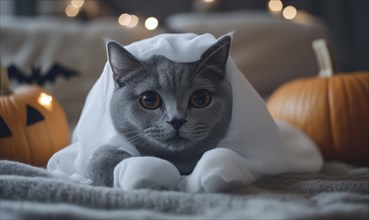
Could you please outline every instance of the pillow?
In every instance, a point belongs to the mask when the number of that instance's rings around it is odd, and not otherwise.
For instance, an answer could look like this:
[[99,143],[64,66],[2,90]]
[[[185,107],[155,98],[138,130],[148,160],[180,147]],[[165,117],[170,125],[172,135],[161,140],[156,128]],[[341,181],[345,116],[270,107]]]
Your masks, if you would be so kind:
[[235,31],[233,42],[231,49],[231,55],[241,71],[255,88],[263,97],[268,96],[280,85],[289,80],[303,76],[316,75],[318,72],[318,68],[314,54],[310,43],[317,38],[327,38],[327,32],[323,24],[317,19],[304,24],[288,21],[281,18],[270,15],[264,12],[252,11],[240,11],[238,12],[210,13],[189,13],[172,15],[166,20],[168,29],[175,32],[191,32],[199,34],[207,33],[211,33],[216,36],[220,36],[231,31]]

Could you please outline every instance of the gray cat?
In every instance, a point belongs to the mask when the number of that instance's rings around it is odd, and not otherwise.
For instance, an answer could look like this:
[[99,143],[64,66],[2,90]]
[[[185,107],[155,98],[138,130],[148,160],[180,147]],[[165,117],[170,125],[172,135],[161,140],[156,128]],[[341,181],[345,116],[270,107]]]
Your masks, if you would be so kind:
[[[181,175],[187,175],[191,173],[204,153],[216,147],[217,143],[224,137],[230,122],[232,109],[232,93],[231,88],[225,77],[225,71],[231,40],[231,36],[224,36],[204,52],[198,61],[186,63],[175,62],[163,56],[156,55],[147,60],[140,60],[133,55],[116,42],[108,42],[107,47],[108,58],[113,71],[116,88],[111,101],[111,115],[113,123],[118,133],[123,135],[135,146],[142,156],[151,156],[163,159],[172,163],[178,170]],[[96,185],[113,186],[113,171],[116,165],[122,161],[132,156],[118,147],[109,144],[100,147],[93,155],[88,166],[88,174]]]

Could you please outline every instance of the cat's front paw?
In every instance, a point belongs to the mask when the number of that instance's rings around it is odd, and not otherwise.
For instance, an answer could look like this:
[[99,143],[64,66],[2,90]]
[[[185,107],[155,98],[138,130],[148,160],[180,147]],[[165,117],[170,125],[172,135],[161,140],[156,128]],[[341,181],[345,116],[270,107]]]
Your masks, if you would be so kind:
[[115,167],[114,172],[114,187],[119,187],[125,190],[140,189],[175,189],[180,179],[180,175],[176,167],[171,163],[165,160],[159,158],[153,157],[132,157],[123,160]]
[[226,148],[216,148],[205,153],[197,164],[193,172],[182,180],[179,185],[179,189],[188,192],[221,192],[231,190],[251,182],[255,179],[250,173],[247,168],[245,159],[235,152]]

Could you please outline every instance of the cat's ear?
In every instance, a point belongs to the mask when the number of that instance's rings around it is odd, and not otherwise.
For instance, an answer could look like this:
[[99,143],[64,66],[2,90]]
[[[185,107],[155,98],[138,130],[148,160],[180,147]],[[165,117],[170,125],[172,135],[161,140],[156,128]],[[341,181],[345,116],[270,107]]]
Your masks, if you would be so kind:
[[224,75],[225,70],[225,66],[228,59],[231,42],[232,39],[230,35],[225,35],[220,38],[201,55],[200,64],[200,65],[204,66],[208,68],[210,67],[214,67],[216,69],[220,69],[223,73]]
[[109,41],[106,45],[107,49],[108,57],[109,62],[113,72],[113,75],[114,79],[119,86],[121,86],[124,84],[124,80],[127,76],[132,74],[140,70],[143,66],[141,62],[133,55],[122,46],[118,43],[114,41]]

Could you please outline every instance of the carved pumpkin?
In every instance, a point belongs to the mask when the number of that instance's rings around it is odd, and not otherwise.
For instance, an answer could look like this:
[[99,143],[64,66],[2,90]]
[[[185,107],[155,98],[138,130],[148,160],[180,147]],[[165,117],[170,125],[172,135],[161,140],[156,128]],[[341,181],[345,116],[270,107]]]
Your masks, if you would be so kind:
[[336,160],[359,165],[369,165],[369,136],[369,72],[357,72],[332,75],[333,71],[332,64],[325,42],[317,41],[314,48],[317,55],[323,77],[313,77],[295,80],[283,85],[274,92],[268,101],[267,106],[272,116],[276,119],[284,120],[292,124],[303,131],[313,139],[320,149],[325,160]]
[[0,91],[0,159],[15,160],[39,166],[45,166],[51,155],[69,143],[69,134],[67,120],[64,112],[58,102],[50,93],[38,86],[21,86],[11,93],[8,88],[8,76],[4,69],[1,70]]

